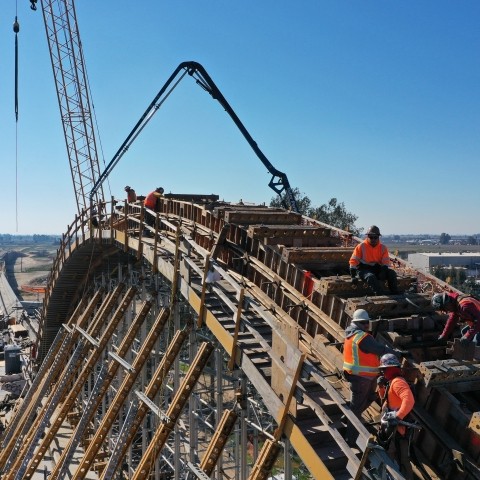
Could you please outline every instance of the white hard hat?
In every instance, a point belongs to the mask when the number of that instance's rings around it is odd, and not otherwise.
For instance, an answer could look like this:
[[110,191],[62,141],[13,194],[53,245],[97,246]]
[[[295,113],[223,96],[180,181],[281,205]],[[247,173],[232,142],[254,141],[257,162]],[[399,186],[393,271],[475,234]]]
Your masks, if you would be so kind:
[[369,315],[367,311],[363,309],[357,309],[354,313],[352,318],[351,323],[364,323],[369,321],[370,319]]

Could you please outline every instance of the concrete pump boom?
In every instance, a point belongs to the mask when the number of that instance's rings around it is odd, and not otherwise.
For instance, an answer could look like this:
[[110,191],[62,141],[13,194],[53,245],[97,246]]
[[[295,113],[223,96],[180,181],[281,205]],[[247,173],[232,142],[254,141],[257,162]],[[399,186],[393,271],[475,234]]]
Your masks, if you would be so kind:
[[211,95],[213,99],[217,100],[230,116],[253,150],[272,176],[269,186],[279,195],[285,192],[285,207],[298,212],[297,204],[286,174],[276,169],[262,152],[234,111],[202,65],[196,62],[190,61],[181,63],[175,70],[160,90],[112,159],[99,177],[90,194],[91,203],[93,203],[99,189],[105,180],[130,146],[177,85],[187,74],[196,79],[196,83]]

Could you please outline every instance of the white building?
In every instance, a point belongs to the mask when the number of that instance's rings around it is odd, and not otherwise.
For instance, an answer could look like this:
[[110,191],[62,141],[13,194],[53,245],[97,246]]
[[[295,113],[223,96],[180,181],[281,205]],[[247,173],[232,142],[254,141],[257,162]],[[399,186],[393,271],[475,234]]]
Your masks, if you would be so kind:
[[462,267],[467,269],[467,275],[472,276],[477,276],[480,272],[480,253],[415,253],[408,255],[408,261],[413,267],[418,269],[423,272],[430,273],[432,267],[440,266],[445,268],[456,267]]

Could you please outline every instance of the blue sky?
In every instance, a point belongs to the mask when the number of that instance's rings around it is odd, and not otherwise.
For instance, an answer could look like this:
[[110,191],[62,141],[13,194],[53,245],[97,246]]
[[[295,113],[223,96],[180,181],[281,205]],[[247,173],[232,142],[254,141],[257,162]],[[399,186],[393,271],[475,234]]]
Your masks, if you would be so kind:
[[[285,0],[239,1],[202,0],[177,2],[116,0],[99,2],[76,0],[77,15],[98,126],[101,162],[108,163],[165,81],[182,61],[195,60],[204,66],[270,162],[318,206],[335,197],[358,216],[357,227],[377,224],[384,234],[421,233],[480,233],[479,205],[480,107],[480,4],[478,0],[455,1]],[[14,33],[15,1],[3,2],[0,29],[0,158],[2,169],[2,188],[0,192],[0,233],[62,233],[74,218],[76,207],[41,11],[31,12],[28,0],[18,0],[20,70],[19,75],[19,122],[14,124]],[[124,199],[123,187],[128,184],[144,195],[159,185],[175,193],[216,193],[225,201],[268,202],[274,194],[268,186],[270,176],[223,109],[188,77],[183,80],[113,171],[104,192]]]

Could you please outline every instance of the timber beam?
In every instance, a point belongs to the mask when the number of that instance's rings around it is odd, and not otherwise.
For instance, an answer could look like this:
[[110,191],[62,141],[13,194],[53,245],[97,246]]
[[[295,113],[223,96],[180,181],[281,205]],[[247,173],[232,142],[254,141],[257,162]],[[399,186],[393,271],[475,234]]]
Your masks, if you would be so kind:
[[331,247],[340,246],[342,240],[337,237],[331,235],[331,229],[312,225],[251,225],[247,231],[247,236],[255,240],[259,240],[265,245],[282,245],[288,247]]
[[302,215],[296,213],[283,211],[275,212],[266,212],[263,210],[251,210],[245,211],[241,210],[233,211],[226,211],[224,218],[226,223],[230,223],[242,225],[263,224],[271,224],[275,225],[284,224],[290,225],[291,224],[301,224]]
[[371,317],[386,316],[396,317],[424,313],[433,311],[430,302],[431,295],[427,294],[409,294],[407,295],[391,295],[353,298],[347,299],[345,307],[345,311],[351,318],[356,309],[365,309]]
[[205,194],[207,195],[199,194],[186,194],[168,193],[163,195],[165,199],[183,201],[187,202],[202,203],[210,203],[215,202],[219,200],[219,195],[213,194]]
[[347,267],[354,248],[349,247],[324,248],[320,247],[316,248],[312,247],[310,248],[284,248],[282,252],[282,260],[288,263],[299,264],[318,264],[319,266],[323,264],[343,264]]
[[[356,285],[352,284],[350,275],[339,275],[335,276],[324,277],[315,281],[316,287],[316,291],[323,295],[359,296],[371,293],[370,289],[366,283],[361,281]],[[398,275],[397,278],[399,290],[406,290],[416,281],[416,277]]]
[[419,371],[423,377],[426,386],[448,386],[448,384],[459,382],[471,381],[475,382],[480,381],[480,360],[474,361],[473,362],[451,359],[444,360],[439,360],[419,363]]
[[232,431],[238,416],[234,410],[226,409],[221,418],[200,465],[200,467],[209,478],[211,476],[226,443]]
[[200,347],[171,403],[166,415],[169,420],[163,423],[155,433],[133,476],[133,480],[143,480],[149,478],[153,465],[164,446],[175,425],[205,366],[214,348],[212,344],[204,342]]
[[260,225],[253,225],[249,227],[247,233],[250,238],[269,238],[276,237],[274,238],[288,237],[304,238],[321,237],[330,237],[331,229],[322,227],[307,225],[303,226],[295,225],[267,225],[264,224]]

